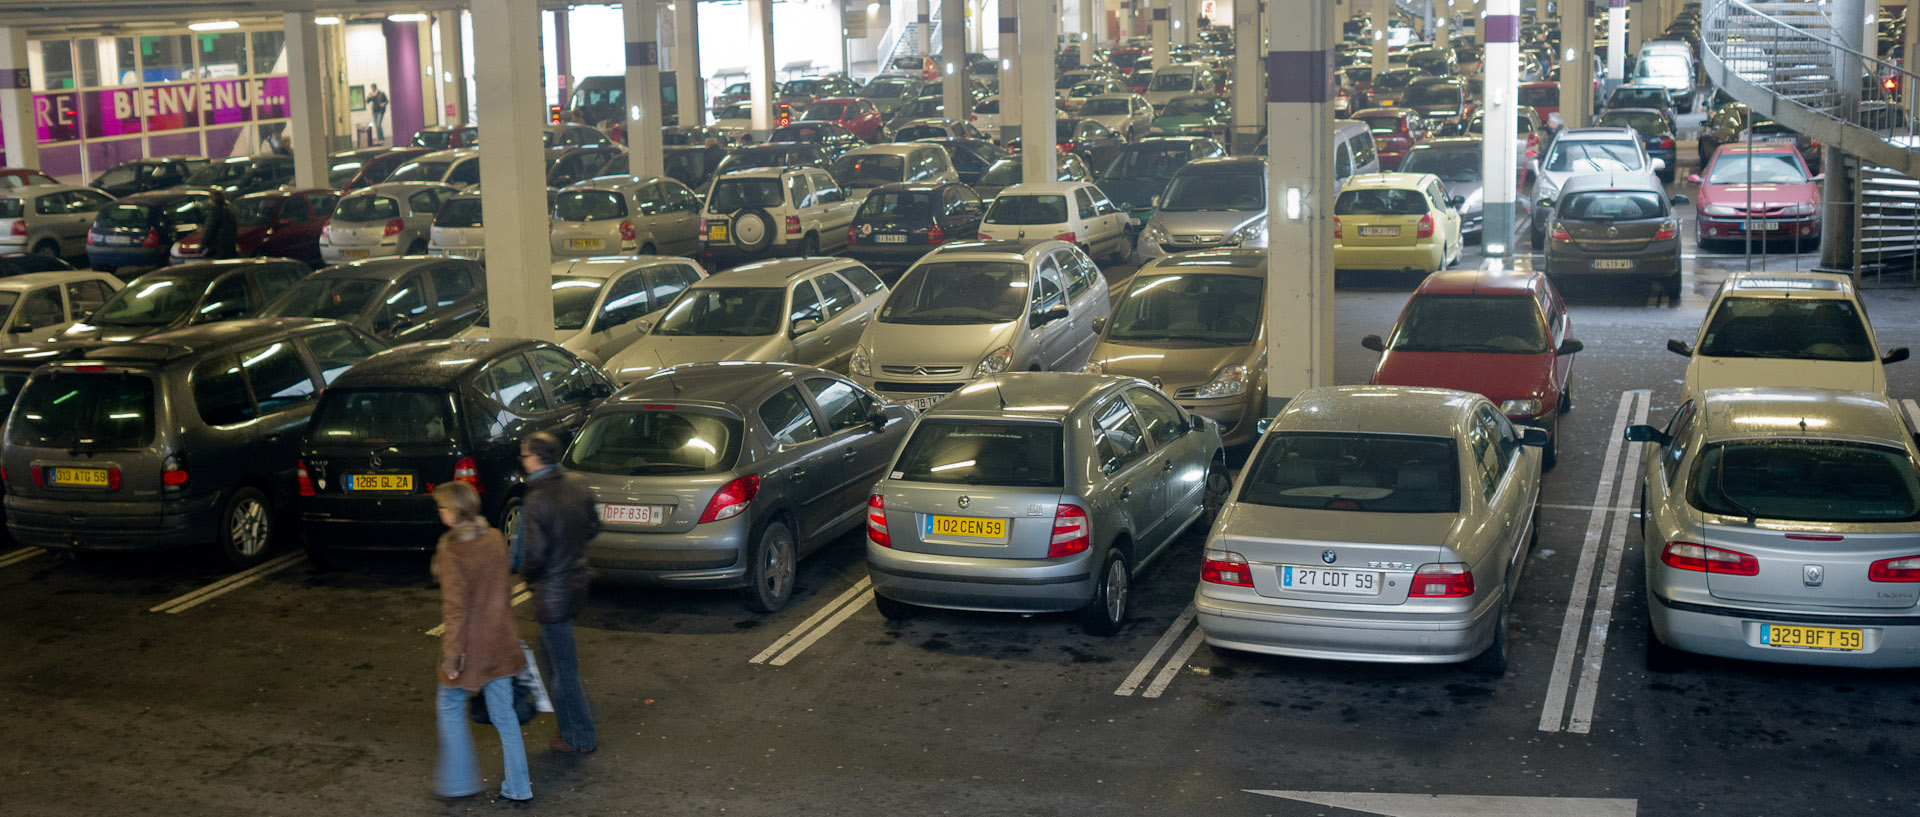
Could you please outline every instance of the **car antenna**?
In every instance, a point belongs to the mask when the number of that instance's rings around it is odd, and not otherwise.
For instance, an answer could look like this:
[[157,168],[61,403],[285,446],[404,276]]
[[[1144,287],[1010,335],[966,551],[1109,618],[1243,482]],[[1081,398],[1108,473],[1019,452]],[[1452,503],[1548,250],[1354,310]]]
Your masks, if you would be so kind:
[[1003,392],[1001,390],[997,374],[994,378],[994,385],[999,405],[999,409],[1003,412],[1006,408],[1006,403]]
[[660,364],[662,373],[666,376],[676,395],[680,394],[681,390],[671,373],[671,368],[665,362],[663,357],[657,348],[653,350]]

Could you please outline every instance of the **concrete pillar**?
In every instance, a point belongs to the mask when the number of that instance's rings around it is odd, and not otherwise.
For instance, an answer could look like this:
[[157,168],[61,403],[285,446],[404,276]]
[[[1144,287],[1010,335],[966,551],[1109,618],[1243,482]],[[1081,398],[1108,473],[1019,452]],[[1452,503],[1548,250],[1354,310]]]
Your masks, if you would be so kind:
[[0,27],[0,139],[4,144],[7,166],[33,168],[39,167],[37,132],[28,55],[26,29],[19,27]]
[[747,53],[750,90],[751,127],[756,139],[763,139],[774,126],[771,106],[775,99],[773,14],[772,0],[746,0],[749,47]]
[[1590,25],[1584,0],[1559,3],[1559,17],[1561,44],[1560,112],[1563,124],[1569,128],[1584,127],[1591,114],[1592,96]]
[[1388,30],[1391,26],[1392,16],[1392,0],[1373,0],[1371,40],[1371,72],[1376,77],[1389,69],[1388,52]]
[[[1905,8],[1902,65],[1909,72],[1916,71],[1916,52],[1920,50],[1920,0],[1908,0]],[[1916,83],[1902,80],[1902,90],[1905,107],[1910,115],[1920,101],[1920,88],[1916,88]]]
[[410,23],[416,30],[419,58],[420,106],[422,127],[441,122],[444,117],[444,108],[440,103],[440,80],[436,70],[433,51],[436,46],[431,19]]
[[1335,11],[1325,0],[1268,0],[1269,74],[1267,107],[1271,133],[1287,135],[1270,141],[1268,165],[1268,267],[1266,315],[1269,417],[1304,389],[1334,384],[1334,295],[1333,248],[1335,188],[1333,130]]
[[932,55],[931,44],[931,31],[932,27],[931,8],[931,0],[916,0],[916,23],[915,30],[917,53],[924,55]]
[[999,139],[1002,144],[1020,136],[1022,129],[1021,58],[1019,48],[1019,27],[1018,9],[1014,0],[1002,0],[998,3],[999,23],[999,50],[1000,60],[999,73],[1000,119],[1001,123]]
[[984,14],[984,0],[966,0],[966,8],[968,12],[967,41],[967,50],[971,53],[985,53],[985,47],[987,26]]
[[1021,81],[1027,89],[1020,102],[1023,126],[1022,143],[1022,181],[1028,183],[1054,182],[1058,174],[1058,155],[1055,138],[1055,99],[1053,91],[1056,79],[1055,47],[1059,16],[1057,0],[1021,0],[1018,4],[1020,39],[1019,53]]
[[[1432,40],[1438,48],[1444,49],[1449,48],[1452,30],[1452,22],[1445,7],[1436,8],[1437,14],[1431,12],[1429,16],[1432,21]],[[1442,4],[1447,0],[1430,0],[1436,4]]]
[[1625,82],[1626,34],[1626,22],[1627,0],[1609,0],[1608,35],[1609,46],[1607,66],[1608,87],[1616,86]]
[[1517,187],[1517,160],[1516,118],[1518,35],[1519,29],[1518,0],[1487,0],[1488,15],[1484,22],[1485,42],[1485,64],[1483,97],[1486,107],[1483,147],[1483,207],[1484,217],[1483,250],[1489,259],[1508,255],[1514,243],[1514,218]]
[[1078,27],[1082,35],[1079,45],[1079,57],[1082,65],[1090,65],[1094,59],[1096,48],[1095,24],[1096,10],[1101,0],[1078,0],[1079,10],[1079,22]]
[[485,101],[478,109],[478,123],[491,149],[481,152],[483,184],[482,200],[488,226],[485,235],[486,271],[492,333],[498,337],[551,338],[555,332],[549,269],[551,261],[547,231],[545,173],[541,137],[545,114],[541,81],[540,22],[538,5],[520,0],[471,0],[475,54],[484,56],[475,63],[477,86],[489,90]]
[[[462,30],[460,10],[436,13],[437,35],[441,57],[439,82],[443,104],[442,121],[447,124],[470,121],[471,114],[468,99],[464,56],[465,38]],[[450,107],[452,114],[445,113]]]
[[698,13],[697,0],[679,0],[674,4],[675,64],[679,124],[685,126],[705,124],[706,89],[702,74],[698,35]]
[[321,33],[311,12],[287,12],[283,16],[289,97],[289,119],[284,136],[290,138],[290,147],[295,163],[295,184],[300,187],[327,187],[328,181],[326,111],[322,99],[322,86],[328,81],[322,70],[321,49]]
[[642,179],[664,175],[663,149],[659,135],[663,116],[660,110],[658,16],[656,0],[623,0],[626,66],[625,79],[626,125],[630,173]]
[[970,81],[970,74],[965,54],[967,33],[966,18],[966,0],[940,0],[942,16],[941,68],[946,80],[943,84],[943,104],[947,117],[959,122],[967,122],[971,113],[971,95],[966,92]]
[[1170,10],[1168,0],[1152,0],[1151,11],[1151,30],[1152,66],[1157,69],[1172,64],[1170,30]]
[[555,84],[557,104],[565,110],[569,105],[572,88],[570,21],[570,11],[562,9],[553,12],[555,39],[554,43],[556,72]]
[[[1823,148],[1822,169],[1826,176],[1822,193],[1825,210],[1822,225],[1820,268],[1858,274],[1854,252],[1857,187],[1852,176],[1856,158],[1839,151],[1836,145],[1828,144]],[[1835,0],[1830,7],[1835,37],[1849,50],[1864,51],[1864,27],[1860,23],[1866,16],[1866,0]],[[1859,78],[1862,68],[1860,58],[1841,49],[1835,55],[1834,75],[1839,78],[1838,92],[1842,103],[1837,115],[1857,122],[1860,94]]]
[[382,25],[386,46],[390,106],[386,126],[389,145],[403,146],[410,144],[413,135],[424,126],[421,83],[422,77],[418,28],[415,23],[384,21]]
[[1627,15],[1627,54],[1637,57],[1641,45],[1654,35],[1649,29],[1652,21],[1646,15],[1647,10],[1643,0],[1629,0]]
[[1234,137],[1229,149],[1236,154],[1248,153],[1257,145],[1261,126],[1265,124],[1266,107],[1261,98],[1261,36],[1259,3],[1252,0],[1241,0],[1234,4],[1232,20],[1235,51],[1233,62],[1233,78],[1231,104],[1234,117]]

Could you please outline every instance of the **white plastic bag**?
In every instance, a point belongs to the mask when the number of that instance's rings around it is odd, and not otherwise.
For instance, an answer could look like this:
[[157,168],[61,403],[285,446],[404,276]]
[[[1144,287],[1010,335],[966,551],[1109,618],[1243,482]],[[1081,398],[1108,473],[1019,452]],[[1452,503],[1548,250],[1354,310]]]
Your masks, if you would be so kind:
[[554,709],[546,687],[537,667],[537,662],[532,650],[526,641],[522,640],[521,647],[525,660],[525,667],[515,678],[529,685],[533,691],[536,711],[551,713]]

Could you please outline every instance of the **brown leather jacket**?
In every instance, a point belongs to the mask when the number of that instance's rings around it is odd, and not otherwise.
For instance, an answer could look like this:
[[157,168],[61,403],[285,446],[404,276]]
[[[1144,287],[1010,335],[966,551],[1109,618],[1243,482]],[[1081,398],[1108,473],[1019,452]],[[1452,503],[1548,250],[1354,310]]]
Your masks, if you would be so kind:
[[523,515],[524,537],[521,574],[534,594],[535,615],[539,622],[556,622],[576,617],[584,607],[590,582],[586,544],[600,529],[593,493],[583,478],[555,467],[529,477]]
[[[506,542],[499,531],[480,525],[451,529],[440,538],[431,568],[440,581],[445,631],[441,638],[439,684],[477,691],[489,681],[518,674],[526,666],[510,602],[511,580]],[[449,670],[458,670],[458,677],[450,681],[445,674]]]

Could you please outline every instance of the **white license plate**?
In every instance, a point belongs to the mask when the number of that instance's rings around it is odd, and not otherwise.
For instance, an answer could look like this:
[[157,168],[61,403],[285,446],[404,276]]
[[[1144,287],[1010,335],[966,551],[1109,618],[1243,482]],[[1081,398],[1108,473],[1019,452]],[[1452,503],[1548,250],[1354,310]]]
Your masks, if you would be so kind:
[[930,409],[944,398],[944,395],[912,398],[900,401],[918,411],[924,412]]
[[121,235],[104,235],[98,237],[97,242],[103,245],[129,246],[134,244],[133,237]]
[[1781,226],[1782,222],[1775,220],[1749,220],[1745,222],[1745,229],[1750,230],[1771,230],[1776,229]]
[[874,239],[875,243],[883,243],[902,244],[906,243],[906,236],[902,235],[875,234]]
[[1630,259],[1594,259],[1592,262],[1592,268],[1598,270],[1624,270],[1634,268],[1635,262]]
[[602,249],[604,244],[603,240],[598,238],[591,238],[587,239],[567,239],[567,245],[569,249]]
[[1380,574],[1376,572],[1331,569],[1289,565],[1284,565],[1280,567],[1281,589],[1293,591],[1376,596],[1380,593]]
[[599,509],[601,521],[609,523],[637,524],[642,525],[660,525],[664,523],[668,505],[656,505],[600,504]]
[[1400,235],[1400,226],[1361,226],[1359,229],[1359,235],[1366,237],[1396,237]]

